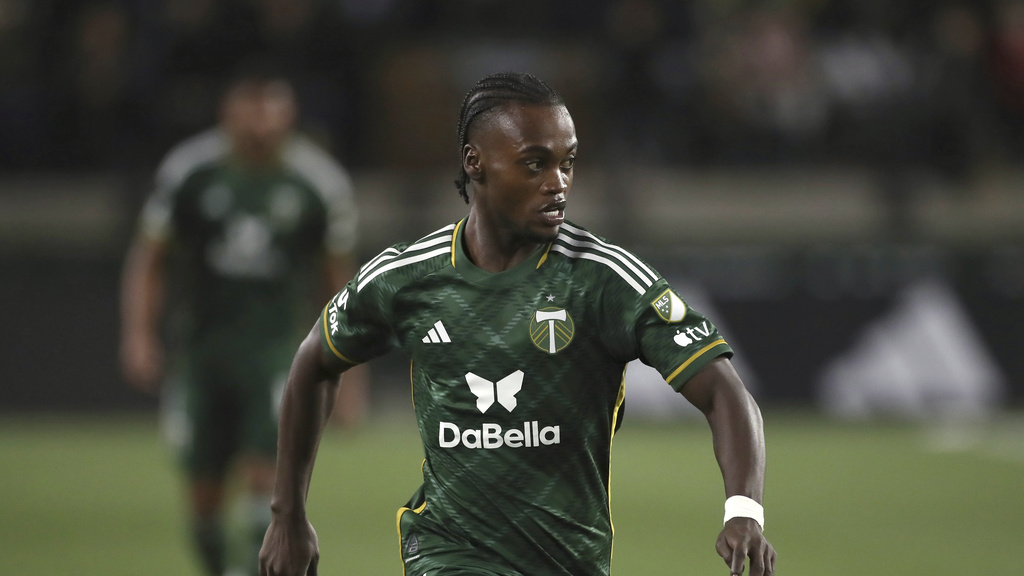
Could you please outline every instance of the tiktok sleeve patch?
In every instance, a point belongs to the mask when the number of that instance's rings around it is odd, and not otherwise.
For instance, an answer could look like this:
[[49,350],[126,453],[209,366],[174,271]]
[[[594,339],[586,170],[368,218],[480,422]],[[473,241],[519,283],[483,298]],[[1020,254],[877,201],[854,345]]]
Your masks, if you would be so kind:
[[[353,365],[359,364],[384,354],[390,349],[390,333],[386,323],[381,318],[382,311],[377,307],[371,306],[376,299],[360,297],[354,288],[354,284],[350,281],[349,285],[331,299],[324,308],[318,322],[322,345],[325,351],[343,362]],[[369,291],[363,291],[364,297]]]
[[359,363],[339,350],[335,338],[339,337],[349,290],[345,288],[329,301],[323,310],[319,322],[322,346],[337,358],[353,366]]
[[720,356],[731,356],[733,351],[711,320],[689,307],[670,288],[660,292],[650,306],[645,309],[638,321],[637,331],[640,349],[640,357],[643,362],[657,369],[669,384],[679,391],[686,381],[714,359]]

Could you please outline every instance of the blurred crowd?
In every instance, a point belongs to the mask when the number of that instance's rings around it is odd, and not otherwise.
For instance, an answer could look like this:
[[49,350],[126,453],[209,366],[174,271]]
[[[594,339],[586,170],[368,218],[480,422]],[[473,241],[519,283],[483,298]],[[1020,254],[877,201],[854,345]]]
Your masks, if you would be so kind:
[[480,74],[514,66],[534,71],[565,94],[576,111],[588,155],[612,164],[622,161],[684,166],[843,163],[921,167],[959,179],[985,163],[1011,163],[1024,159],[1024,0],[695,0],[691,2],[668,0],[319,0],[0,0],[0,171],[13,172],[149,169],[171,144],[213,122],[219,83],[239,59],[251,53],[272,53],[284,62],[297,83],[305,129],[352,168],[390,166],[418,168],[455,159],[455,117],[460,97]]

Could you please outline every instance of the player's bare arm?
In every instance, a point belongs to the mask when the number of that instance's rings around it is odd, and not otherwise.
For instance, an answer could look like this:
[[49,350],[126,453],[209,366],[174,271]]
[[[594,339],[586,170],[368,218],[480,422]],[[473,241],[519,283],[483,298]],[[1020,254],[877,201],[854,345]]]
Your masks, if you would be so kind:
[[283,398],[279,425],[277,473],[271,508],[273,517],[260,552],[260,576],[296,576],[315,575],[319,555],[317,536],[306,516],[305,504],[319,442],[334,405],[342,368],[323,353],[318,332],[315,327],[299,347],[292,364]]
[[[361,364],[346,371],[345,376],[339,387],[331,421],[339,428],[352,429],[359,427],[365,420],[369,411],[369,394],[370,370],[368,364]],[[354,277],[359,268],[352,253],[332,253],[325,256],[325,289],[320,301],[325,301],[343,289],[348,281]]]
[[[683,395],[705,414],[712,431],[715,455],[721,470],[727,497],[738,496],[749,498],[760,504],[763,500],[766,456],[762,417],[759,409],[727,358],[719,358],[711,363],[687,382],[682,391]],[[750,576],[767,576],[774,573],[776,552],[763,534],[761,525],[753,518],[736,517],[727,521],[717,540],[716,549],[730,568],[730,573],[734,575],[742,574],[745,559],[750,557]]]
[[163,243],[140,236],[133,242],[126,258],[122,279],[120,304],[121,310],[121,330],[120,359],[123,376],[130,385],[144,391],[154,392],[163,367],[163,348],[160,341],[158,328],[164,304],[164,263],[166,250]]

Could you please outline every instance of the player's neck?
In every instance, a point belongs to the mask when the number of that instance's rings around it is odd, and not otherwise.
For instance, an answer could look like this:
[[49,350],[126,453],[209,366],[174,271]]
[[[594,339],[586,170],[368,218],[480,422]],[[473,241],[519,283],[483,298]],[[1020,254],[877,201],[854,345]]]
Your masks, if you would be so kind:
[[467,219],[463,233],[463,245],[468,257],[473,264],[486,272],[495,273],[501,272],[512,268],[526,259],[544,244],[508,232],[504,233],[495,226],[486,225],[481,218],[475,216],[472,212]]
[[276,147],[270,148],[255,147],[245,148],[237,146],[232,150],[231,160],[236,166],[244,171],[256,173],[269,172],[275,170],[280,166],[282,159],[280,148]]

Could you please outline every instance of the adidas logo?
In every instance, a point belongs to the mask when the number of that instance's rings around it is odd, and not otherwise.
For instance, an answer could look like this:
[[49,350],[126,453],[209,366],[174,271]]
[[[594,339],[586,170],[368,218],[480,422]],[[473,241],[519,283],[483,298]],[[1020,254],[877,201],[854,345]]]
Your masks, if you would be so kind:
[[450,343],[452,342],[444,326],[439,319],[428,332],[427,336],[422,338],[422,343]]

